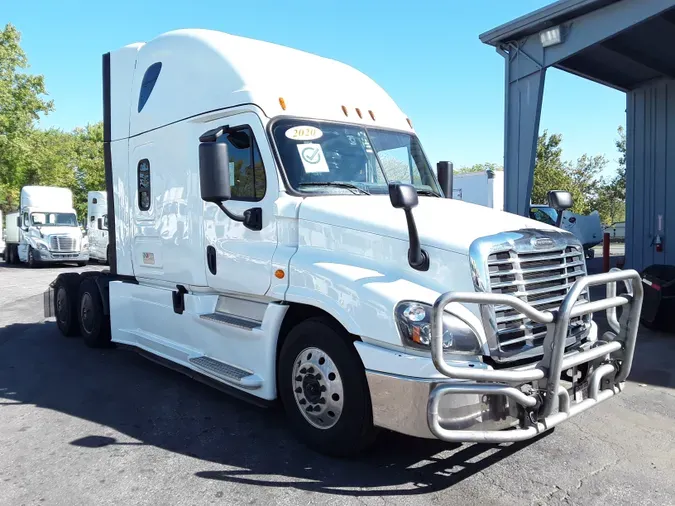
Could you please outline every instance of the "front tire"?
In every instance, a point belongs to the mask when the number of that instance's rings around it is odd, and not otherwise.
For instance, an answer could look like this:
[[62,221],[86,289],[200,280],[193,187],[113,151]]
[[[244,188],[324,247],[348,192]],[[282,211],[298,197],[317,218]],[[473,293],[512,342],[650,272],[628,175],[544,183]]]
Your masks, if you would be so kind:
[[37,263],[34,256],[33,248],[29,246],[28,250],[27,259],[27,266],[32,269],[36,267]]
[[110,321],[109,315],[105,315],[102,300],[98,286],[93,278],[84,278],[80,285],[78,311],[80,331],[84,339],[86,345],[93,348],[102,348],[109,347],[111,342]]
[[297,437],[311,448],[323,454],[342,457],[356,454],[367,448],[375,439],[370,395],[363,365],[348,333],[328,319],[318,317],[303,321],[291,330],[281,349],[278,376],[279,393],[291,428]]

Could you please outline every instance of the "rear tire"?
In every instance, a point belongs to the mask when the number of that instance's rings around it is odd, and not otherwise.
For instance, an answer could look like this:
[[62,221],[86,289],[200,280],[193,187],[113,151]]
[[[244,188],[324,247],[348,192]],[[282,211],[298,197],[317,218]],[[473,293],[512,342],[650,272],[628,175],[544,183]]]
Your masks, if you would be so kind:
[[83,267],[86,266],[87,262],[77,262],[77,266],[79,267]]
[[372,444],[376,434],[373,424],[371,400],[364,367],[348,333],[336,324],[326,318],[316,317],[301,322],[290,331],[282,347],[279,358],[278,381],[279,393],[291,428],[297,438],[313,449],[324,454],[341,457],[357,454]]
[[80,285],[78,302],[78,319],[80,331],[84,339],[86,345],[93,348],[104,348],[109,347],[111,342],[110,321],[109,315],[104,314],[103,304],[98,286],[94,280],[90,277],[83,279]]
[[63,336],[72,337],[79,335],[78,315],[77,314],[77,294],[76,285],[67,278],[63,277],[58,277],[54,287],[54,310],[57,325]]

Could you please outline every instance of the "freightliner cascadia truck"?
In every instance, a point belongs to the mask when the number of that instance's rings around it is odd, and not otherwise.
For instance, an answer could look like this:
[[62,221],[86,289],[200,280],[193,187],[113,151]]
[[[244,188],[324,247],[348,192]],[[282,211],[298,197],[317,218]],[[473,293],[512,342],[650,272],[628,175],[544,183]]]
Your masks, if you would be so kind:
[[78,223],[71,190],[66,188],[43,186],[26,186],[21,189],[20,198],[20,208],[17,212],[8,214],[6,222],[7,232],[5,262],[12,264],[24,263],[32,269],[39,264],[76,263],[82,267],[88,262],[89,256],[87,240]]
[[[103,55],[104,116],[110,268],[102,273],[60,274],[45,294],[45,309],[65,335],[81,334],[86,344],[95,347],[119,343],[237,395],[265,404],[280,402],[297,437],[316,450],[336,456],[365,450],[379,429],[454,442],[505,442],[529,439],[621,392],[631,367],[642,300],[641,280],[633,269],[587,276],[582,246],[571,233],[523,217],[447,198],[450,177],[445,163],[435,175],[409,120],[384,90],[364,74],[344,64],[274,44],[203,30],[177,30]],[[600,336],[590,314],[606,310],[611,329]],[[559,210],[571,206],[569,194],[552,192],[549,200]],[[591,302],[589,287],[607,284],[607,296]]]

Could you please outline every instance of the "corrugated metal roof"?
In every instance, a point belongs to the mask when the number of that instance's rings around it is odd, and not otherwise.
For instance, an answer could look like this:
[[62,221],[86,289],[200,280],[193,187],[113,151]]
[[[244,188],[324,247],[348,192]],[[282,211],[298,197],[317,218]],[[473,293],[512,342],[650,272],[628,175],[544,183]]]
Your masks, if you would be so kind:
[[504,42],[518,40],[526,36],[539,32],[544,29],[570,20],[592,11],[600,9],[619,0],[559,0],[549,5],[497,27],[480,35],[480,40],[484,43],[494,46]]

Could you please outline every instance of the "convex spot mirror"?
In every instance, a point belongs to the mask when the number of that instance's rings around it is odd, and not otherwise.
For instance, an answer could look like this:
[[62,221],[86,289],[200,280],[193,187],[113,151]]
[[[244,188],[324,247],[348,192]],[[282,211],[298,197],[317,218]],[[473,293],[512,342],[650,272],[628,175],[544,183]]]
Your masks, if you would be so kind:
[[570,192],[564,191],[549,191],[547,195],[549,207],[550,207],[558,211],[563,211],[569,209],[573,207],[573,200],[572,196]]
[[400,183],[390,183],[388,188],[391,203],[394,208],[410,210],[418,205],[418,195],[416,189],[412,185]]

